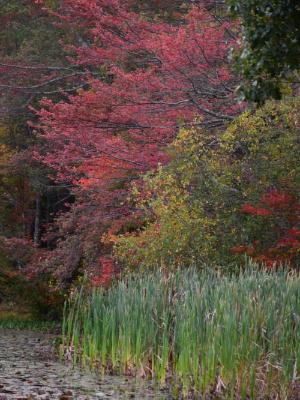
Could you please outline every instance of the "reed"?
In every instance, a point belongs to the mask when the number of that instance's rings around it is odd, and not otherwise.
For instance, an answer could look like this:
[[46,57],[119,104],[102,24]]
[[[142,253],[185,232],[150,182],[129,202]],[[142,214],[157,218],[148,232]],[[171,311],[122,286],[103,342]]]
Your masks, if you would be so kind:
[[237,274],[221,275],[206,267],[206,272],[198,272],[195,267],[166,274],[160,271],[137,276],[133,275],[117,283],[107,291],[100,288],[94,289],[91,293],[75,292],[65,308],[63,323],[63,347],[71,353],[74,362],[101,371],[152,377],[161,384],[179,388],[183,394],[194,393],[205,397],[212,393],[226,393],[227,398],[257,399],[261,397],[268,398],[274,396],[284,399],[291,387],[298,382],[300,367],[300,277],[296,275],[291,276],[284,269],[274,272],[263,271],[251,266]]

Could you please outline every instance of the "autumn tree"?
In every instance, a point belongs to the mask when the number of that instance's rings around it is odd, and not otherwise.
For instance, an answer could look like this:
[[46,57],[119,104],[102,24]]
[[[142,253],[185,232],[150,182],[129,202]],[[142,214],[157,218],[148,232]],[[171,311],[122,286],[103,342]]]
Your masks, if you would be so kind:
[[[67,101],[56,102],[45,98],[42,103],[43,108],[37,113],[41,120],[37,126],[46,145],[41,151],[37,149],[36,156],[57,172],[56,179],[76,185],[77,202],[64,218],[67,223],[60,225],[69,227],[53,256],[58,256],[57,265],[62,267],[63,254],[70,254],[70,244],[73,252],[73,267],[68,266],[68,276],[72,275],[71,269],[87,261],[97,267],[99,254],[111,251],[100,241],[102,235],[113,223],[120,230],[123,224],[130,224],[131,210],[126,201],[130,182],[150,169],[156,168],[159,163],[165,164],[170,159],[164,148],[175,137],[180,126],[200,125],[212,129],[223,126],[234,118],[241,108],[235,100],[234,91],[236,80],[231,73],[227,58],[230,49],[235,43],[235,27],[227,19],[217,18],[201,5],[191,5],[176,22],[158,18],[149,18],[119,0],[79,1],[64,0],[58,13],[60,20],[81,31],[83,40],[80,46],[73,46],[71,50],[74,54],[70,62],[90,73],[88,83],[89,87],[69,96]],[[87,257],[90,253],[86,238],[93,238],[95,244],[92,257]],[[76,237],[82,237],[79,246]]]

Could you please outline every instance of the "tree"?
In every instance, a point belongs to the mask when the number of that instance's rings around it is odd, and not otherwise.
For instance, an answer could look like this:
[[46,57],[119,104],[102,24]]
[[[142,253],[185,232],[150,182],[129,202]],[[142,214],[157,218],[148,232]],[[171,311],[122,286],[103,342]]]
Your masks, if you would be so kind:
[[[45,93],[57,99],[62,88],[68,91],[72,86],[70,74],[65,56],[65,51],[58,43],[62,39],[71,41],[72,35],[68,35],[62,27],[54,27],[55,18],[31,0],[18,1],[13,0],[1,6],[0,15],[0,21],[3,28],[0,37],[0,118],[15,117],[21,118],[22,115],[33,118],[27,107],[31,104],[35,104]],[[54,1],[51,7],[55,8]]]
[[133,231],[110,232],[106,239],[114,243],[116,255],[122,264],[132,268],[152,268],[159,266],[170,268],[194,265],[204,266],[240,264],[244,266],[244,254],[269,265],[290,262],[292,266],[299,268],[300,178],[299,118],[300,104],[299,98],[292,98],[281,102],[268,102],[254,113],[246,112],[238,118],[222,133],[218,134],[193,128],[193,131],[182,130],[170,149],[173,154],[173,161],[156,172],[149,173],[144,179],[142,190],[137,186],[133,194],[136,216],[140,221],[140,229]]
[[244,81],[241,87],[242,92],[247,99],[262,104],[268,98],[280,99],[282,95],[284,83],[299,82],[297,75],[300,64],[300,6],[298,0],[228,0],[229,5],[232,12],[241,19],[243,29],[242,46],[241,51],[237,58],[238,66],[243,77]]
[[92,65],[103,70],[103,79],[90,79],[90,89],[70,97],[69,101],[56,104],[46,99],[43,103],[44,109],[39,113],[44,129],[44,137],[55,150],[55,156],[50,155],[44,159],[57,170],[60,164],[64,174],[74,175],[74,162],[85,161],[89,170],[90,182],[99,178],[104,181],[105,176],[116,173],[116,165],[120,164],[117,175],[126,170],[134,170],[145,171],[163,161],[166,155],[160,149],[172,139],[178,128],[180,122],[189,124],[201,113],[204,117],[204,121],[199,123],[219,126],[232,119],[239,109],[235,102],[232,89],[232,77],[224,62],[232,41],[227,35],[228,23],[217,23],[204,9],[194,7],[185,19],[185,24],[175,27],[170,24],[149,22],[133,12],[128,11],[117,1],[113,2],[113,9],[110,1],[88,2],[82,0],[78,2],[64,1],[68,14],[63,17],[77,24],[88,25],[88,30],[92,44],[77,48],[78,64],[88,66]]
[[[59,2],[55,0],[47,0],[44,4],[49,10],[43,9],[37,1],[29,0],[20,1],[12,0],[1,5],[0,20],[3,29],[0,36],[0,117],[2,133],[0,137],[1,145],[6,146],[13,157],[7,158],[5,173],[23,183],[30,195],[23,194],[23,206],[28,209],[24,213],[32,216],[27,221],[24,235],[34,238],[35,243],[40,242],[41,232],[41,226],[40,221],[49,223],[51,211],[56,211],[57,207],[52,202],[56,203],[66,196],[66,187],[61,189],[48,179],[49,170],[39,162],[32,158],[32,148],[37,144],[41,145],[41,141],[37,136],[33,127],[28,125],[28,120],[35,121],[36,117],[29,106],[37,106],[41,98],[46,95],[50,97],[55,101],[66,99],[66,93],[75,93],[78,88],[84,86],[84,77],[86,73],[77,66],[71,66],[66,57],[67,51],[59,42],[64,41],[65,45],[75,42],[80,34],[76,32],[68,31],[63,24],[55,25],[57,19],[53,14],[57,8]],[[21,224],[17,223],[11,223],[10,237],[15,232],[18,238]],[[7,204],[8,208],[17,201],[12,199]],[[2,196],[4,204],[8,196]],[[12,191],[15,185],[10,184]],[[2,190],[7,190],[7,184]],[[5,234],[2,229],[0,234]]]
[[[12,277],[11,282],[23,281],[25,273],[24,266],[34,259],[35,264],[40,262],[44,255],[46,248],[51,249],[55,244],[55,240],[42,240],[47,225],[52,222],[55,214],[65,209],[63,199],[71,197],[65,185],[57,185],[47,177],[50,169],[32,157],[32,148],[41,142],[34,129],[27,124],[28,118],[32,121],[36,119],[35,114],[29,109],[29,105],[38,105],[39,100],[46,94],[57,101],[64,96],[63,91],[68,93],[74,87],[73,92],[82,84],[84,75],[77,66],[74,70],[65,58],[66,50],[58,44],[64,38],[64,43],[71,43],[75,34],[66,31],[63,26],[54,26],[55,17],[31,0],[12,0],[8,2],[1,2],[0,13],[0,20],[2,28],[0,35],[0,212],[0,240],[1,272],[9,271]],[[46,3],[53,11],[57,6],[58,1],[50,0]],[[29,267],[26,272],[31,272]]]
[[[37,112],[41,122],[37,126],[47,144],[37,156],[58,173],[57,178],[77,185],[77,197],[79,201],[72,207],[71,214],[81,215],[76,221],[74,235],[83,229],[88,237],[95,236],[101,252],[108,251],[100,241],[99,233],[103,232],[112,224],[129,223],[131,211],[126,199],[132,179],[138,179],[140,174],[157,167],[159,163],[165,164],[170,158],[164,149],[175,136],[180,126],[200,125],[214,129],[231,121],[242,107],[236,103],[233,89],[236,83],[227,60],[228,53],[235,40],[231,30],[236,28],[225,19],[217,19],[202,6],[193,6],[176,22],[171,23],[158,19],[148,18],[126,7],[125,3],[117,0],[109,1],[64,0],[60,12],[60,19],[81,30],[84,39],[80,47],[73,48],[74,56],[70,62],[88,71],[98,72],[90,75],[89,88],[69,97],[67,101],[56,103],[48,99],[42,100],[43,109]],[[77,251],[76,266],[86,257],[81,246],[75,246]],[[60,248],[71,241],[69,236]]]

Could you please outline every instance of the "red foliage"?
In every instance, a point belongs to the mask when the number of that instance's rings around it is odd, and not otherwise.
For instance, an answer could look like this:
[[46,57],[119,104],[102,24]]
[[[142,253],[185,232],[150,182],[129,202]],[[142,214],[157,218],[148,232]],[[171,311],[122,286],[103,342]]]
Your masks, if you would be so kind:
[[226,33],[229,27],[227,22],[219,23],[202,7],[193,7],[183,23],[176,25],[148,21],[135,12],[127,10],[123,2],[116,0],[87,1],[83,0],[66,0],[62,2],[61,18],[84,28],[87,38],[92,44],[72,49],[78,54],[72,61],[82,67],[102,69],[102,75],[92,71],[89,83],[91,89],[69,97],[69,101],[55,104],[48,100],[43,101],[44,109],[39,113],[45,138],[49,144],[49,153],[44,159],[46,163],[60,171],[62,179],[70,176],[80,184],[106,187],[114,181],[133,173],[145,171],[167,161],[163,148],[176,134],[180,122],[191,123],[197,115],[201,114],[218,126],[231,118],[236,112],[237,107],[231,92],[232,78],[226,63],[227,53],[233,43]]
[[244,253],[250,256],[251,254],[252,256],[255,250],[253,246],[235,246],[231,249],[234,253],[238,254],[242,254]]
[[95,286],[107,286],[110,284],[113,277],[116,271],[115,270],[113,261],[111,257],[107,257],[103,256],[99,259],[102,269],[101,274],[97,276],[95,276],[92,280],[92,284]]
[[[197,115],[201,114],[212,123],[218,125],[231,118],[236,112],[237,107],[231,92],[232,77],[225,61],[233,41],[226,35],[229,23],[219,23],[202,7],[193,7],[183,23],[177,26],[147,21],[137,14],[126,9],[121,1],[115,0],[90,1],[82,0],[64,0],[62,11],[62,18],[85,28],[88,39],[93,43],[73,49],[78,55],[72,61],[78,65],[91,68],[103,69],[103,78],[91,72],[89,84],[91,89],[69,97],[69,101],[55,104],[48,100],[43,101],[44,109],[39,113],[50,151],[44,159],[47,164],[60,171],[62,178],[71,177],[80,183],[101,185],[107,187],[111,182],[136,172],[143,172],[167,161],[163,147],[171,141],[177,131],[179,122],[191,123]],[[78,180],[84,173],[85,179]]]
[[[77,211],[83,210],[76,222],[76,232],[91,230],[87,237],[95,235],[101,223],[107,229],[113,225],[119,226],[119,221],[127,221],[132,211],[126,202],[130,182],[141,174],[169,160],[164,148],[174,139],[180,125],[190,126],[195,123],[214,128],[222,125],[233,118],[241,109],[234,97],[235,78],[231,75],[228,59],[229,50],[236,43],[230,31],[233,25],[225,19],[216,18],[201,6],[193,5],[185,16],[182,12],[179,19],[168,22],[152,16],[147,18],[134,7],[134,1],[106,0],[63,0],[57,16],[63,24],[69,24],[80,31],[81,46],[67,48],[74,55],[69,60],[73,67],[83,72],[88,84],[65,101],[55,103],[45,98],[42,103],[43,108],[38,113],[40,120],[39,129],[46,143],[46,149],[36,151],[36,156],[57,172],[56,179],[76,185],[81,194],[77,198],[85,198],[86,203],[77,205]],[[200,115],[201,119],[195,120]]]
[[249,204],[245,204],[241,209],[241,213],[243,213],[253,215],[267,216],[272,214],[273,213],[269,210],[262,208],[257,208]]
[[[248,214],[254,216],[262,216],[267,217],[266,227],[269,219],[276,222],[273,226],[273,245],[261,246],[257,242],[252,246],[236,246],[231,249],[236,254],[244,253],[250,256],[255,260],[271,268],[275,266],[287,264],[295,265],[299,262],[300,250],[300,230],[298,229],[300,221],[300,204],[297,199],[292,193],[280,192],[274,189],[263,194],[257,207],[250,204],[246,204],[240,209],[241,213]],[[262,234],[262,241],[264,240]]]
[[49,255],[46,249],[40,248],[34,245],[30,237],[18,238],[4,238],[0,237],[0,249],[3,250],[7,257],[13,261],[18,261],[19,266],[16,272],[17,273],[28,279],[34,279],[38,274],[37,265],[41,265],[46,260]]

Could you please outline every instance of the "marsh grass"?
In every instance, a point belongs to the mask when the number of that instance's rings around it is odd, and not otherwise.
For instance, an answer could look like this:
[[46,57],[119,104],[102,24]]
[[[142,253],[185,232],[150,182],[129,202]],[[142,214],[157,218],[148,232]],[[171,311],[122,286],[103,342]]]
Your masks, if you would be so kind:
[[47,332],[54,331],[57,327],[57,322],[53,321],[38,320],[34,318],[28,313],[23,313],[12,311],[0,310],[0,329],[26,330]]
[[290,275],[284,270],[274,272],[262,271],[250,266],[236,275],[221,275],[216,272],[198,272],[193,268],[166,274],[159,271],[145,275],[128,277],[106,291],[99,287],[86,295],[83,290],[74,293],[64,311],[62,340],[64,349],[75,362],[104,373],[111,372],[153,378],[162,385],[168,385],[184,394],[194,393],[195,397],[226,393],[226,398],[256,399],[261,398],[287,398],[289,389],[298,382],[300,366],[300,279],[298,275]]

